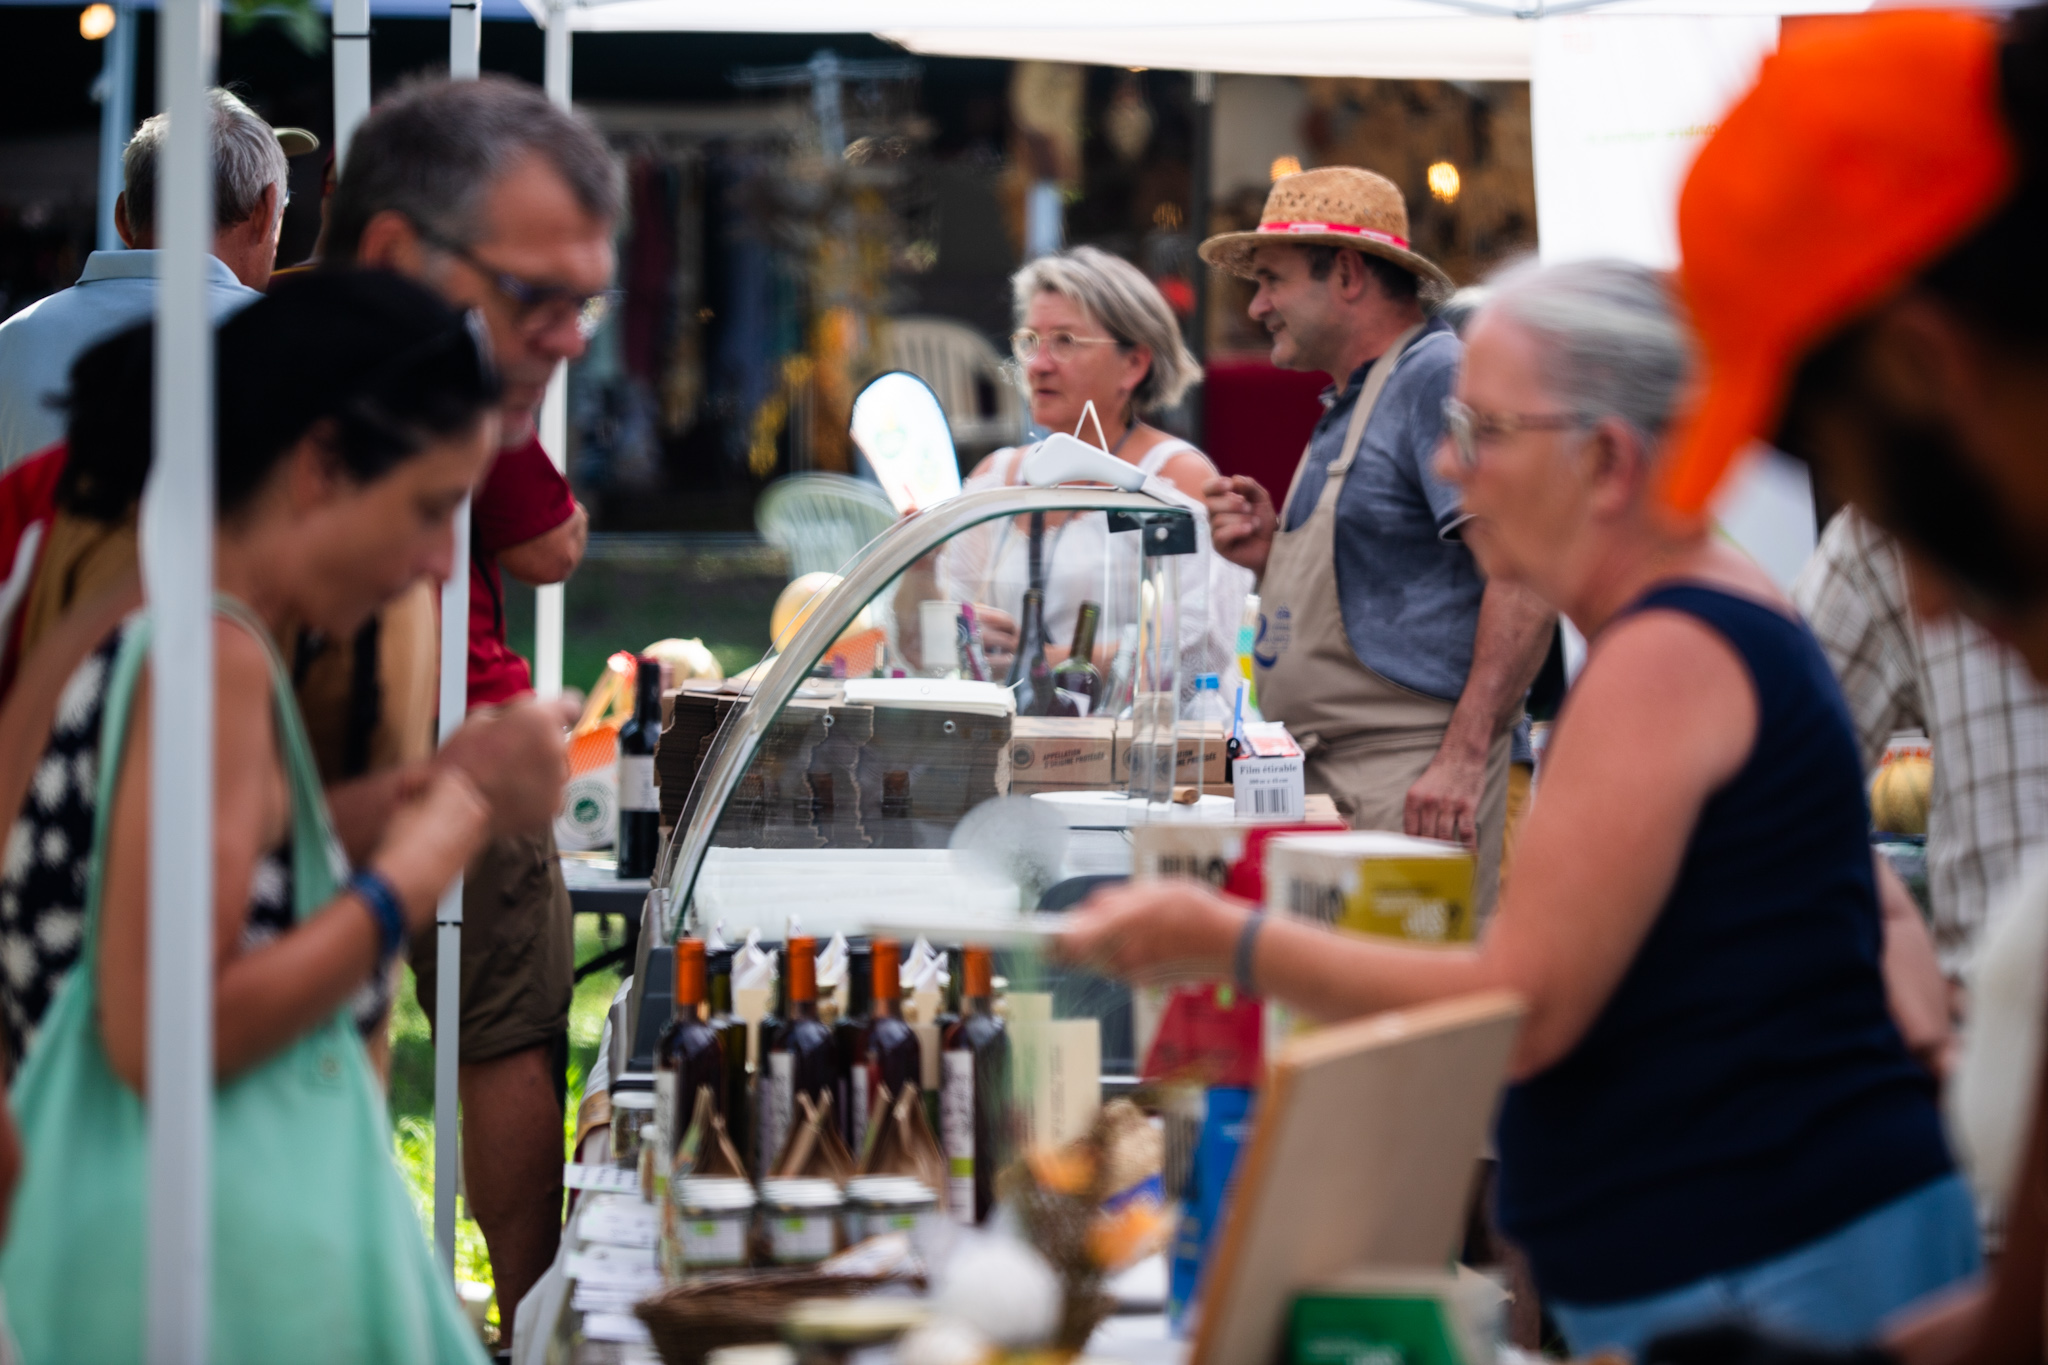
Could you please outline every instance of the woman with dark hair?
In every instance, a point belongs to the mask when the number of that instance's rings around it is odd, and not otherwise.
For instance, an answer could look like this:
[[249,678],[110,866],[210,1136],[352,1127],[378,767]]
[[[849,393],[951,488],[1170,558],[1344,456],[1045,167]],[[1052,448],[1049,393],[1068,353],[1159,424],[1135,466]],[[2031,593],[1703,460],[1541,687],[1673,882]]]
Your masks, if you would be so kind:
[[[386,967],[498,821],[532,819],[495,801],[455,762],[416,771],[369,854],[350,869],[338,847],[275,638],[298,626],[344,637],[410,583],[451,571],[454,516],[495,450],[495,377],[470,322],[415,284],[371,272],[331,272],[288,282],[221,328],[218,345],[213,914],[216,1090],[212,1358],[219,1360],[480,1360],[480,1351],[432,1260],[389,1152],[388,1121],[345,1010],[350,998]],[[136,1359],[142,1351],[142,1225],[149,879],[149,618],[129,588],[76,612],[31,656],[0,720],[0,795],[24,793],[23,815],[0,858],[0,897],[18,874],[70,871],[80,897],[73,967],[57,986],[13,1091],[29,1159],[0,1273],[26,1360]],[[140,490],[148,447],[119,439],[74,450],[66,478],[75,496],[127,502]],[[80,412],[147,403],[133,359],[111,353],[80,367]]]

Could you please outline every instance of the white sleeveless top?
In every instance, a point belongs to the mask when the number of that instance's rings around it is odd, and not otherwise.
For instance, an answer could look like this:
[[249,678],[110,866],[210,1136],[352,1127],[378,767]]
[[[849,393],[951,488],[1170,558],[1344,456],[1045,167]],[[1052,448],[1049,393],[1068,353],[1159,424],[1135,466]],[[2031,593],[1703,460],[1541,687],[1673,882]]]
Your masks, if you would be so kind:
[[[1136,536],[1111,534],[1105,513],[1091,511],[1046,527],[1042,550],[1047,641],[1063,648],[1071,644],[1081,603],[1090,600],[1103,607],[1098,646],[1115,647],[1123,630],[1135,628],[1140,563]],[[1224,673],[1234,659],[1238,628],[1253,575],[1217,556],[1210,545],[1206,509],[1159,473],[1175,455],[1196,449],[1184,440],[1169,438],[1148,451],[1135,466],[1146,478],[1142,491],[1192,511],[1197,529],[1198,553],[1180,558],[1181,689],[1185,699],[1198,672]],[[948,599],[991,606],[1019,618],[1029,579],[1029,534],[1021,518],[1005,518],[976,526],[949,541],[939,552],[939,587]],[[1036,447],[997,450],[987,469],[963,482],[963,491],[1015,485],[1019,466]]]

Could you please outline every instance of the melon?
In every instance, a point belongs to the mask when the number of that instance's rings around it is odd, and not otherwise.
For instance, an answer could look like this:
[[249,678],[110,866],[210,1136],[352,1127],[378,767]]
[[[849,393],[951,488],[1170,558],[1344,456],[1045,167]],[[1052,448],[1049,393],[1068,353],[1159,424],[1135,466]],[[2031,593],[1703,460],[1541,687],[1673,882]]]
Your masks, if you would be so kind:
[[1926,834],[1931,796],[1932,763],[1930,758],[1915,753],[1893,757],[1882,765],[1872,779],[1870,787],[1870,803],[1873,826],[1878,830],[1894,834],[1921,835]]

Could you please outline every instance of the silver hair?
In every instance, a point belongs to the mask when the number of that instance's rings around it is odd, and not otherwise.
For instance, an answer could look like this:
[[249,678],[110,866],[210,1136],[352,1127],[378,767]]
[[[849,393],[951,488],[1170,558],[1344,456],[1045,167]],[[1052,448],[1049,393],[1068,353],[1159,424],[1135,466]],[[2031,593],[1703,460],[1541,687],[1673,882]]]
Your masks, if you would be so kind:
[[[266,187],[277,187],[273,213],[281,217],[287,196],[287,161],[273,129],[234,94],[217,86],[206,93],[211,112],[215,228],[225,228],[245,221],[257,210]],[[168,126],[168,115],[161,112],[144,121],[123,151],[124,194],[128,224],[138,233],[154,232],[156,200],[156,168]]]
[[1125,347],[1143,345],[1152,352],[1150,368],[1133,393],[1133,405],[1142,413],[1172,406],[1201,377],[1200,366],[1185,345],[1176,319],[1157,287],[1131,263],[1098,248],[1084,245],[1030,261],[1012,276],[1015,313],[1021,322],[1034,296],[1047,291],[1072,300]]
[[488,230],[483,220],[484,202],[494,183],[525,156],[539,156],[560,175],[585,213],[609,225],[621,210],[620,176],[603,138],[584,116],[556,107],[540,88],[495,75],[476,80],[418,80],[380,101],[356,132],[330,201],[325,254],[333,261],[353,261],[368,223],[380,212],[399,212],[421,230],[466,247]]
[[1554,398],[1588,425],[1610,417],[1621,419],[1653,446],[1668,428],[1695,359],[1688,324],[1663,272],[1618,259],[1595,259],[1545,267],[1515,266],[1493,281],[1480,315],[1506,317],[1539,339],[1544,384]]

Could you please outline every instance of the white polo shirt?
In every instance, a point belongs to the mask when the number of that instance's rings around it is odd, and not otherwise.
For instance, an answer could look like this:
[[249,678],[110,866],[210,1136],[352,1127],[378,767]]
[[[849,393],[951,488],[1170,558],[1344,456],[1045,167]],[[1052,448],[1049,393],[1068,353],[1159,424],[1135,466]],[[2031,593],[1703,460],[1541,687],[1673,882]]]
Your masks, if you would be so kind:
[[[64,438],[67,414],[61,404],[68,389],[72,364],[90,346],[148,318],[155,306],[158,252],[153,250],[93,251],[75,285],[44,298],[0,323],[0,470]],[[262,296],[241,284],[222,261],[207,257],[209,302],[215,323]]]

